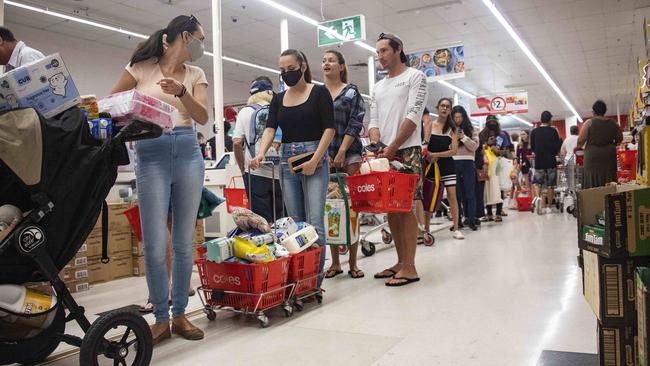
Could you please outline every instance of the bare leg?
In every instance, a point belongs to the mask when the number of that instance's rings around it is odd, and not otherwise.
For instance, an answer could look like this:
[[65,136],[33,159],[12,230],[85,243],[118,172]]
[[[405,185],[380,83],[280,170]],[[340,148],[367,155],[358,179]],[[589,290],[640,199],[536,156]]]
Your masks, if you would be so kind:
[[[396,264],[381,272],[376,274],[376,276],[379,275],[385,277],[391,272],[396,273],[400,271],[402,267],[403,257],[403,245],[402,234],[400,226],[401,222],[400,216],[401,214],[390,213],[387,214],[388,224],[395,243],[395,247],[397,254],[397,262]],[[417,222],[412,212],[410,214],[413,218],[417,232]]]
[[396,214],[397,227],[399,235],[395,235],[396,231],[393,231],[393,236],[402,238],[400,245],[402,255],[400,259],[401,267],[399,271],[395,274],[394,278],[389,279],[386,283],[395,284],[405,281],[398,278],[412,279],[418,276],[415,266],[415,258],[417,243],[417,235],[418,233],[417,220],[415,216],[412,212],[402,214]]
[[424,213],[424,224],[425,232],[430,232],[430,224],[433,213],[426,211]]
[[453,221],[453,225],[454,231],[458,230],[459,224],[459,208],[457,200],[456,191],[456,186],[450,186],[446,188],[447,197],[450,203],[451,214]]
[[[357,273],[358,276],[361,276],[362,272],[360,273],[357,262],[358,254],[359,242],[355,242],[349,249],[349,267],[351,271]],[[352,175],[358,172],[360,167],[360,163],[354,163],[346,166],[345,171],[348,175]],[[334,266],[334,254],[333,259],[332,266]],[[340,262],[339,265],[340,268]]]

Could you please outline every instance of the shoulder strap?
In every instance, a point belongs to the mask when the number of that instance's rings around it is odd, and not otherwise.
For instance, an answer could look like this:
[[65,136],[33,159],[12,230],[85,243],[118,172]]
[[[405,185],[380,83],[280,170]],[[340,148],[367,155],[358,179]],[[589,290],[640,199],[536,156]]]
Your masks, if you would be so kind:
[[254,147],[256,142],[256,119],[257,113],[264,107],[259,104],[252,104],[243,108],[252,108],[253,110],[249,123],[249,130],[244,139],[247,147],[249,150],[252,157],[256,156],[255,155],[255,151]]

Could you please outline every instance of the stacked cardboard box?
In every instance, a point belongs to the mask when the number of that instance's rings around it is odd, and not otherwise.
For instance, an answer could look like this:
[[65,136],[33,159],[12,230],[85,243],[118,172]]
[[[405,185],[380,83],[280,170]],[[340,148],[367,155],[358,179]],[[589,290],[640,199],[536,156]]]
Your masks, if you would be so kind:
[[583,293],[598,319],[599,352],[601,365],[638,365],[637,333],[638,323],[636,300],[637,284],[636,268],[640,266],[650,266],[650,222],[650,189],[635,185],[616,185],[580,191],[578,195],[578,228],[579,246],[582,251],[583,283]]

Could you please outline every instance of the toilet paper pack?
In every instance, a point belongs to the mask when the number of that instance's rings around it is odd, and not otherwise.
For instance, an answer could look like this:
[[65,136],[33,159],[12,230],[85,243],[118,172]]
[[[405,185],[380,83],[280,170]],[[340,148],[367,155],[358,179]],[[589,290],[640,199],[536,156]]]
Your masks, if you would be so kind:
[[46,118],[50,118],[80,103],[81,99],[78,91],[63,60],[57,52],[44,58],[22,66],[8,72],[0,77],[0,111],[18,108],[33,108]]

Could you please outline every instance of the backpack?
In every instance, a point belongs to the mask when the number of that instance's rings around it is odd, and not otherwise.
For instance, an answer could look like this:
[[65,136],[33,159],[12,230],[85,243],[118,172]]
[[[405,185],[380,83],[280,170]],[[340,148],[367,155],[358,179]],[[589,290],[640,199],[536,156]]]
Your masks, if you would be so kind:
[[269,105],[252,104],[249,107],[253,108],[254,111],[251,117],[248,134],[246,136],[246,144],[252,158],[256,156],[256,144],[261,138],[264,132],[268,120],[269,110]]

